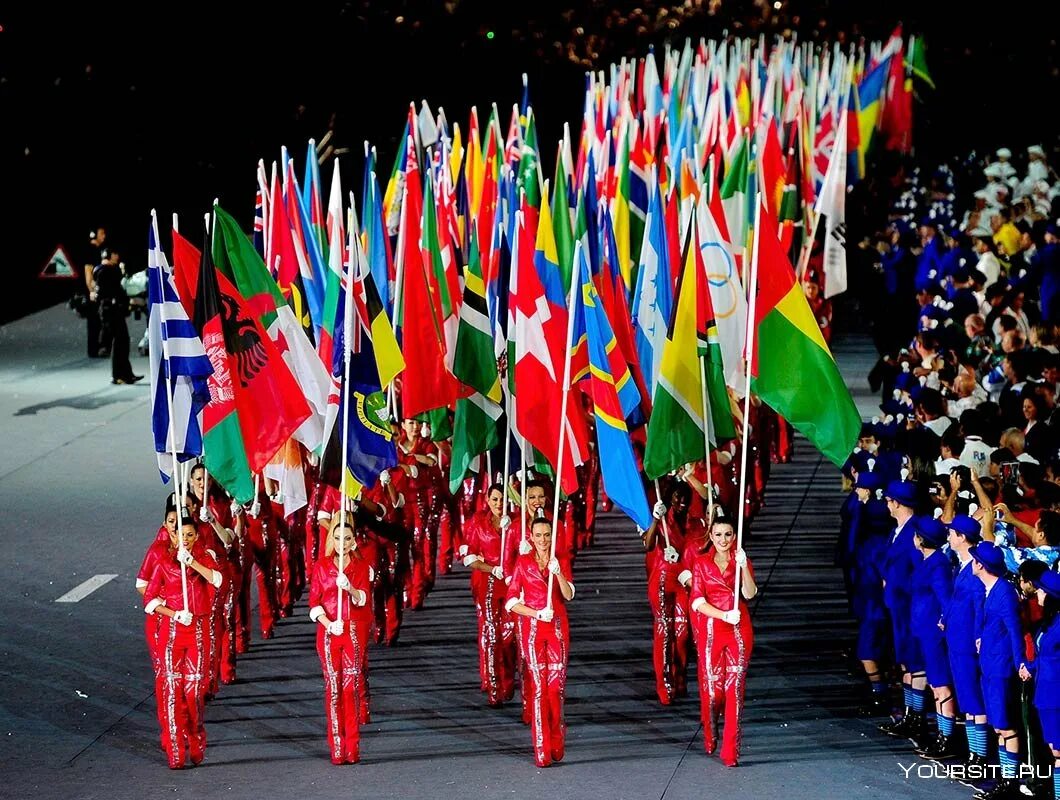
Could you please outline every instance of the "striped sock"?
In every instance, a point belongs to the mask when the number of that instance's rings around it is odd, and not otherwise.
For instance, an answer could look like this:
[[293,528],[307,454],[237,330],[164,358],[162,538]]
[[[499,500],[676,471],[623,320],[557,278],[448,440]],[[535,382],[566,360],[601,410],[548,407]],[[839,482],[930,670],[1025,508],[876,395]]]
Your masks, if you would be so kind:
[[937,721],[939,732],[943,735],[948,737],[952,735],[954,730],[954,718],[939,714],[937,717]]
[[1017,755],[1010,752],[1003,748],[999,749],[999,760],[1003,778],[1008,779],[1015,779],[1017,773],[1018,759]]
[[1060,800],[1060,765],[1055,765],[1053,771],[1054,797]]
[[913,708],[913,701],[914,693],[911,687],[907,684],[903,684],[902,688],[903,692],[904,704],[906,708]]
[[910,700],[909,705],[912,710],[918,712],[922,712],[924,709],[924,698],[923,691],[914,689],[910,687]]
[[989,736],[987,724],[985,723],[973,723],[976,735],[976,747],[975,752],[984,759],[988,757],[989,740]]

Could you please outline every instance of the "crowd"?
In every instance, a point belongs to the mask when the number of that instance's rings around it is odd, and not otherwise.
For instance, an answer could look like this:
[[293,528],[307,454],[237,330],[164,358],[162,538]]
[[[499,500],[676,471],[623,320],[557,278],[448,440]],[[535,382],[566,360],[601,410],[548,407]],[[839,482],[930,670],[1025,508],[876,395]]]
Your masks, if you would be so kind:
[[[1060,792],[1060,622],[1060,414],[1056,413],[1060,360],[1058,341],[1060,270],[1060,185],[1040,146],[1031,146],[1020,160],[1004,147],[975,171],[943,164],[926,183],[919,172],[911,173],[892,208],[888,230],[874,244],[884,294],[873,330],[881,357],[868,379],[882,394],[880,413],[864,426],[859,444],[844,470],[853,487],[843,509],[839,553],[858,630],[856,651],[871,689],[870,710],[892,716],[882,730],[910,740],[921,755],[950,764],[952,774],[990,798],[1020,797],[1020,788],[1052,797]],[[902,702],[892,709],[887,675],[900,682]]]

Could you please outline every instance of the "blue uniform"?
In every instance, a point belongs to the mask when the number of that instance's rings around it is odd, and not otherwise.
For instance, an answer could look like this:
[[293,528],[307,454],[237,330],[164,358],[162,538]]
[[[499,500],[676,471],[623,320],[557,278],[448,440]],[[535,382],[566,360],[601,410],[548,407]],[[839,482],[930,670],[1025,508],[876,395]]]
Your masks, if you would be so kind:
[[953,590],[950,601],[943,613],[943,621],[952,677],[958,706],[965,714],[982,715],[986,713],[982,695],[979,655],[976,650],[975,641],[981,628],[985,589],[980,579],[973,574],[971,559],[959,568],[953,582]]
[[953,586],[952,568],[947,554],[940,550],[936,550],[926,558],[921,559],[914,569],[911,581],[911,629],[921,649],[928,683],[933,687],[950,686],[952,682],[944,633],[938,624],[951,599]]
[[895,528],[886,550],[881,571],[886,583],[884,589],[884,601],[890,613],[894,646],[897,662],[903,665],[907,671],[917,672],[923,669],[923,658],[917,641],[912,633],[910,623],[911,581],[913,570],[917,562],[923,560],[914,543],[914,525],[911,517],[901,529]]
[[1043,320],[1050,322],[1060,322],[1060,244],[1050,243],[1041,248],[1036,254],[1032,260],[1033,271],[1041,275],[1040,294],[1040,304]]
[[1056,616],[1036,637],[1036,659],[1027,667],[1034,674],[1034,704],[1038,710],[1044,738],[1053,749],[1060,749],[1060,616]]
[[852,571],[853,612],[858,621],[858,634],[856,657],[864,661],[879,661],[887,655],[889,640],[888,620],[882,583],[883,576],[881,571],[889,541],[890,528],[885,501],[870,499],[857,516]]
[[1004,579],[998,579],[985,596],[981,620],[979,657],[982,675],[981,684],[988,722],[996,729],[1012,730],[1020,723],[1018,666],[1025,661],[1022,632],[1016,589]]

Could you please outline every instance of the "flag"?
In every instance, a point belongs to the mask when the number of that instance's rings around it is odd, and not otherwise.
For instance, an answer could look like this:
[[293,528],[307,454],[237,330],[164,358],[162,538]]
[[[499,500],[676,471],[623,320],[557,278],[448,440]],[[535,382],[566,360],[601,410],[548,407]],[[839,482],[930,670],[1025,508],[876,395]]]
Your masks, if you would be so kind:
[[629,412],[620,399],[624,388],[635,388],[630,372],[623,360],[615,337],[592,279],[585,251],[579,241],[575,247],[575,262],[579,265],[580,297],[580,312],[583,316],[588,341],[590,395],[593,402],[595,425],[603,484],[608,497],[642,529],[650,527],[652,518],[630,440],[625,419]]
[[781,248],[775,219],[762,212],[753,252],[757,271],[757,299],[754,314],[756,328],[752,364],[752,391],[801,432],[830,460],[838,466],[846,460],[857,440],[861,425],[861,419],[786,255]]
[[[168,482],[173,465],[173,451],[180,463],[202,454],[202,434],[199,416],[209,399],[207,380],[213,369],[197,333],[178,298],[172,275],[159,242],[156,217],[152,211],[152,222],[149,232],[148,258],[149,346],[151,385],[152,429],[162,483]],[[167,379],[170,396],[166,397]]]
[[926,58],[926,46],[922,38],[911,37],[909,49],[907,55],[907,65],[914,76],[922,80],[932,89],[936,88],[934,82],[929,73]]
[[456,494],[467,475],[472,462],[478,455],[498,446],[497,422],[502,413],[500,380],[493,352],[493,338],[486,302],[477,234],[472,226],[469,250],[469,262],[465,275],[464,293],[454,357],[454,375],[468,390],[456,402],[449,481],[451,492]]
[[295,439],[291,437],[266,466],[263,471],[264,476],[277,482],[282,500],[285,518],[290,516],[306,506],[308,502],[302,447]]
[[813,249],[822,255],[824,270],[824,294],[827,299],[845,291],[847,287],[845,201],[847,189],[846,170],[847,164],[846,141],[847,115],[842,115],[833,153],[814,210],[816,216]]
[[736,438],[726,385],[721,344],[711,296],[708,286],[708,276],[698,236],[694,241],[696,258],[697,344],[697,355],[703,362],[701,379],[706,395],[710,418],[707,423],[712,442]]
[[645,474],[652,480],[688,463],[703,460],[705,456],[702,384],[699,367],[697,325],[698,308],[694,225],[690,225],[686,240],[683,264],[675,294],[675,304],[671,316],[664,345],[651,417],[648,425],[644,464]]
[[[346,260],[339,303],[343,311],[336,322],[335,349],[331,365],[338,393],[329,409],[328,438],[321,461],[321,481],[332,486],[347,485],[348,489],[357,490],[352,481],[372,486],[382,470],[397,466],[397,456],[384,393],[371,338],[369,320],[372,313],[359,298],[363,295],[373,295],[372,278],[364,257],[351,197],[351,207],[348,211],[348,232]],[[363,292],[357,284],[368,284]],[[343,435],[348,438],[343,452]],[[381,308],[376,294],[374,304]],[[347,357],[349,361],[347,382]]]
[[235,220],[220,207],[215,208],[216,227],[214,233],[216,265],[235,286],[246,301],[248,312],[265,331],[270,341],[274,343],[286,369],[295,380],[297,393],[305,399],[311,412],[292,435],[310,451],[319,454],[323,443],[323,431],[331,382],[323,363],[309,341],[275,282],[269,275],[263,262],[239,228]]
[[732,248],[738,264],[742,263],[745,250],[746,237],[750,222],[747,218],[747,208],[748,204],[747,189],[749,181],[749,137],[742,137],[740,146],[729,167],[720,190],[721,199],[725,214],[727,228],[731,237]]
[[[257,257],[250,241],[221,209],[215,209],[211,247],[204,249],[200,278],[199,301],[207,301],[203,294],[216,290],[218,313],[211,318],[204,316],[204,329],[216,331],[210,342],[204,334],[204,345],[218,375],[214,354],[222,341],[227,357],[233,406],[237,413],[246,462],[253,473],[259,473],[286,441],[311,414],[306,399],[287,366],[283,362],[279,350],[266,333],[258,303],[263,299],[258,294],[246,300],[230,279],[243,265],[239,263],[242,249]],[[212,474],[209,434],[207,430],[206,454],[207,466]]]
[[[514,290],[509,312],[514,316],[516,408],[516,424],[519,431],[557,470],[561,454],[558,448],[559,426],[566,425],[565,443],[563,451],[562,490],[571,495],[579,489],[574,468],[585,460],[587,433],[577,398],[567,402],[566,419],[561,414],[563,392],[570,390],[563,385],[566,356],[568,312],[562,292],[548,206],[543,203],[536,247],[530,243],[525,214],[520,210],[517,228],[519,255],[513,270]],[[547,290],[542,281],[542,274],[550,279],[551,290]]]
[[[320,334],[317,343],[321,363],[325,363],[332,356],[334,329],[338,310],[339,290],[345,245],[345,238],[343,229],[341,184],[339,162],[337,158],[333,161],[333,172],[325,225],[326,228],[323,245],[327,253]],[[315,189],[312,194],[312,198],[319,206]],[[317,174],[315,168],[316,160],[314,156],[314,181]]]
[[745,391],[745,378],[744,359],[747,317],[747,301],[733,249],[720,227],[726,222],[717,193],[713,193],[709,205],[701,202],[697,209],[698,231],[707,287],[710,293],[724,369],[726,385],[742,396]]
[[633,323],[638,357],[648,393],[654,398],[665,340],[673,305],[673,282],[665,231],[663,203],[657,180],[653,179],[646,220],[644,242],[641,251],[632,309]]

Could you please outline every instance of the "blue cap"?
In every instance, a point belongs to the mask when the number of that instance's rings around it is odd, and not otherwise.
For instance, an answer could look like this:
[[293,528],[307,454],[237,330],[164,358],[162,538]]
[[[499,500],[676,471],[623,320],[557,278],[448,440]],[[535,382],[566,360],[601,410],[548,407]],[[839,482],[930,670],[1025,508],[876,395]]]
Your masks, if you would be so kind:
[[970,550],[970,555],[981,564],[986,571],[998,577],[1004,576],[1007,571],[1004,555],[1001,549],[991,542],[981,541]]
[[866,489],[872,491],[882,488],[884,484],[884,480],[882,476],[874,472],[866,470],[858,472],[857,478],[855,485],[855,489]]
[[1049,570],[1045,570],[1040,577],[1033,581],[1033,585],[1037,588],[1043,590],[1048,594],[1054,597],[1060,598],[1060,573]]
[[885,497],[892,499],[901,505],[913,508],[917,505],[918,500],[917,493],[917,488],[914,483],[907,481],[893,481],[887,486]]
[[921,516],[914,519],[914,531],[922,540],[924,545],[932,549],[938,549],[946,541],[948,533],[946,527],[938,520],[933,517],[927,516]]
[[981,524],[973,518],[967,515],[959,514],[946,526],[965,538],[969,543],[974,544],[981,541]]

